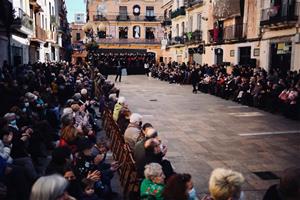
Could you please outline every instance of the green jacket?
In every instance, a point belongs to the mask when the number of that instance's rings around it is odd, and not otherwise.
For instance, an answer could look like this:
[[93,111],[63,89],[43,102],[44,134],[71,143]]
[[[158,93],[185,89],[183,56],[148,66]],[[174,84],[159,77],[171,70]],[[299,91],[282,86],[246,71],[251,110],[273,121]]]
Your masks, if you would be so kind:
[[141,199],[146,200],[163,200],[162,193],[164,189],[165,185],[161,184],[156,184],[152,182],[152,181],[148,179],[144,179],[141,185],[140,190]]
[[113,118],[116,122],[118,120],[120,112],[123,106],[119,103],[116,103],[114,107],[113,116]]

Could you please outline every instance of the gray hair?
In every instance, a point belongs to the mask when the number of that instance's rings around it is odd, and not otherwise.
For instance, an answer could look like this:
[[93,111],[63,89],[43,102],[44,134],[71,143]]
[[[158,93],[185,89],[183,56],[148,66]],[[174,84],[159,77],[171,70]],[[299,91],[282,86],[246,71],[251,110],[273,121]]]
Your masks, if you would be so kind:
[[146,164],[144,172],[145,178],[150,179],[150,180],[156,177],[160,177],[163,172],[162,169],[161,165],[157,163],[151,163],[147,165]]
[[31,200],[55,200],[59,197],[63,195],[68,185],[68,181],[63,177],[59,175],[55,174],[56,175],[44,176],[39,178],[34,184],[32,188],[30,199]]

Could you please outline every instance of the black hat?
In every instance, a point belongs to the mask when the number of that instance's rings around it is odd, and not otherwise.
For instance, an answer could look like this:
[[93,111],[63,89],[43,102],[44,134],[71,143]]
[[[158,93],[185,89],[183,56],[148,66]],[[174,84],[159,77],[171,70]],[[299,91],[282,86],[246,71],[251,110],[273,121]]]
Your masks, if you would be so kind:
[[87,149],[89,149],[93,147],[93,143],[87,138],[83,138],[78,141],[78,146],[77,144],[78,148],[78,151],[83,151]]

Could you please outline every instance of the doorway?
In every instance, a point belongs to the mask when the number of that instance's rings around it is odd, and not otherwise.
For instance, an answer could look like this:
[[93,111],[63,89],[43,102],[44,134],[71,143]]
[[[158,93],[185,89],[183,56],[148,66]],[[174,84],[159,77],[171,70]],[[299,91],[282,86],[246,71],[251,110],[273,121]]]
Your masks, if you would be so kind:
[[290,42],[284,42],[280,43],[275,43],[271,44],[270,57],[270,68],[272,69],[276,69],[280,71],[282,75],[286,75],[286,74],[290,69],[291,65],[291,61],[292,43]]
[[239,54],[240,52],[239,57],[240,58],[239,63],[241,65],[250,65],[251,61],[251,47],[240,47],[239,50]]

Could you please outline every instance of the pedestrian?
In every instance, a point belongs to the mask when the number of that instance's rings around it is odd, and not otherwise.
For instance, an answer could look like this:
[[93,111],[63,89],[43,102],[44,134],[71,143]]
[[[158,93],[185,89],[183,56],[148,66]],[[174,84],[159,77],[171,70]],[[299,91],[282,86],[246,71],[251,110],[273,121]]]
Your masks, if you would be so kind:
[[118,61],[116,69],[117,69],[115,81],[116,83],[118,78],[119,78],[119,82],[121,82],[122,70],[121,62],[119,61]]
[[144,64],[144,68],[146,76],[149,77],[149,63],[146,61]]

